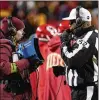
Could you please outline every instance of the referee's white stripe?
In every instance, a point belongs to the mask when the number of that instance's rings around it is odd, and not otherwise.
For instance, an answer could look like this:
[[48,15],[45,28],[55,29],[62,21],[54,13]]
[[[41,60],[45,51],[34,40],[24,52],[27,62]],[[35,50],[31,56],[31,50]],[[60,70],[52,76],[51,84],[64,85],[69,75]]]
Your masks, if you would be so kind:
[[[97,81],[98,79],[98,67],[94,61],[93,60],[94,68],[94,81]],[[94,55],[93,57],[96,59],[96,57]]]
[[87,41],[93,32],[94,31],[89,31],[85,36],[83,39],[85,41]]
[[86,100],[91,100],[93,95],[94,90],[94,86],[88,86],[87,89],[87,95]]
[[68,75],[68,83],[71,87],[72,85],[72,80],[73,74],[71,69],[70,68]]
[[78,75],[76,70],[74,70],[74,77],[75,75],[74,80],[74,86],[77,86],[77,79]]
[[96,42],[95,46],[98,51],[98,38],[96,38]]
[[66,74],[65,74],[66,78],[68,84],[68,79],[67,75],[68,77],[67,69],[68,67],[65,63],[66,68],[66,72],[65,70]]

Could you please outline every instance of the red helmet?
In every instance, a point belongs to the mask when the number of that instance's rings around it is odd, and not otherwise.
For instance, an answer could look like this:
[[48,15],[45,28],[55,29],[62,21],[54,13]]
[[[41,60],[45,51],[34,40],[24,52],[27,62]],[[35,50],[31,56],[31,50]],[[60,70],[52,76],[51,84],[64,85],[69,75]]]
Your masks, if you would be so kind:
[[6,18],[2,19],[0,26],[0,28],[3,32],[5,37],[6,37],[12,34],[8,34],[8,31],[10,30],[8,30],[10,26],[9,23],[10,20],[11,22],[10,23],[16,30],[17,31],[21,29],[25,28],[25,26],[23,22],[19,19],[15,17],[11,17],[10,19],[5,17]]
[[44,41],[48,41],[54,36],[58,35],[58,31],[57,31],[56,27],[53,26],[48,24],[44,24],[44,25],[39,26],[36,31],[36,34],[39,39],[39,40]]
[[59,33],[63,33],[63,31],[69,29],[70,27],[70,22],[67,20],[63,20],[59,23],[58,30]]

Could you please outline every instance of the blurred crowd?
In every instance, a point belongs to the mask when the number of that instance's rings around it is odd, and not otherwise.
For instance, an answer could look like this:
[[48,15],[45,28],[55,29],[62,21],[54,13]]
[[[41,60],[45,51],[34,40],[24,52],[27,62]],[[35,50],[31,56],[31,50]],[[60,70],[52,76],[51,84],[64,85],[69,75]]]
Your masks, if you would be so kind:
[[86,8],[91,12],[93,19],[92,23],[98,30],[98,1],[0,1],[0,20],[4,17],[11,16],[15,16],[19,18],[24,21],[26,28],[25,27],[25,32],[28,33],[26,37],[30,36],[31,33],[35,33],[37,27],[40,25],[47,23],[52,24],[56,26],[57,26],[59,22],[63,17],[67,17],[68,16],[70,11],[77,6],[80,5],[85,8]]

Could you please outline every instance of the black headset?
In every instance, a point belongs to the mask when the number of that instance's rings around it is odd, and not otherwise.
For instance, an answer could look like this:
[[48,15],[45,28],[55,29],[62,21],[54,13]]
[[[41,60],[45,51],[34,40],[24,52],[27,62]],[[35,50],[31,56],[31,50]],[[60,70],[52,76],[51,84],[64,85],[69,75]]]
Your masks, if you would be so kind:
[[80,10],[82,7],[81,6],[77,6],[76,9],[76,24],[78,25],[82,23],[82,18],[80,16]]
[[8,32],[12,35],[10,36],[14,36],[15,35],[17,31],[13,24],[12,23],[12,16],[8,16],[10,17],[7,17],[8,27]]

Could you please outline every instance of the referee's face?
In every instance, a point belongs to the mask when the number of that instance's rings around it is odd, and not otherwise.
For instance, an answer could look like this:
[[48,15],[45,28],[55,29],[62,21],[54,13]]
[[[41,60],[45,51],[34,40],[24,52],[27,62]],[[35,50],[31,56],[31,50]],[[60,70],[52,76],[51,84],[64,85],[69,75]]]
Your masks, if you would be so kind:
[[76,24],[76,20],[70,20],[70,29],[73,30],[75,28]]

